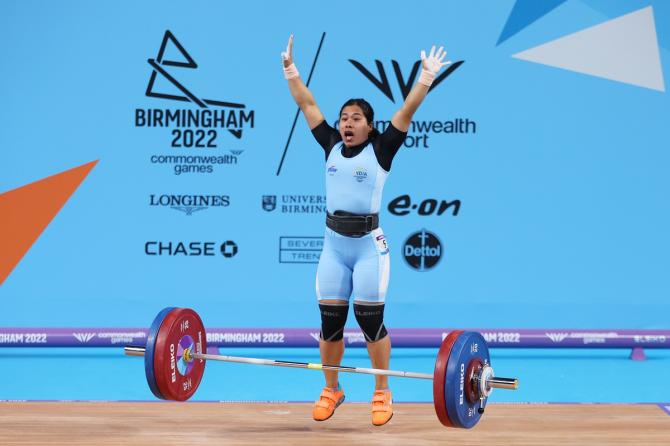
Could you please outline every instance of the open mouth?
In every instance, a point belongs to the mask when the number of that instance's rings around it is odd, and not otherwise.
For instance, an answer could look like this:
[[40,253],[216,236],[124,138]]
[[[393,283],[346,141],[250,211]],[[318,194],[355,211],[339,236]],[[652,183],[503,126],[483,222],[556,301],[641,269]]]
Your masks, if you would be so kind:
[[352,131],[346,130],[345,129],[344,136],[345,142],[350,142],[353,140],[354,134]]

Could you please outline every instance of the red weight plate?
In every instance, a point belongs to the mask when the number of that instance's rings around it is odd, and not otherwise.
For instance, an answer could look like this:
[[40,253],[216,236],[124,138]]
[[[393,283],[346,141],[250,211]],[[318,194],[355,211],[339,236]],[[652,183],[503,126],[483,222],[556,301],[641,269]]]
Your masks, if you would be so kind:
[[451,350],[456,340],[464,331],[460,330],[456,330],[449,333],[449,335],[443,340],[436,359],[433,381],[433,394],[435,411],[439,420],[444,426],[451,427],[455,427],[449,418],[446,406],[445,395],[445,386],[447,366]]
[[186,401],[196,392],[204,373],[205,360],[193,359],[187,362],[183,359],[184,351],[189,349],[193,352],[201,353],[206,352],[206,335],[202,321],[195,311],[178,307],[167,314],[156,336],[154,358],[154,373],[159,390],[166,400]]

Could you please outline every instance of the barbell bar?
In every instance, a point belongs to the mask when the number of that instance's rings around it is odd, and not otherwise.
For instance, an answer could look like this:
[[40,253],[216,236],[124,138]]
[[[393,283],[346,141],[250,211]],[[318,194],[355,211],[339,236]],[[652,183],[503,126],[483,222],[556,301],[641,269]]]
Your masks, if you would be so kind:
[[[235,363],[307,369],[316,370],[328,370],[341,372],[409,378],[433,380],[435,375],[431,374],[415,372],[370,368],[330,365],[326,364],[289,361],[233,356],[196,353],[186,349],[181,359],[189,363],[194,359]],[[499,388],[513,390],[518,390],[518,379],[514,378],[510,378],[496,377],[491,374],[483,382],[487,388]],[[146,348],[139,346],[125,346],[124,351],[127,356],[144,356]]]

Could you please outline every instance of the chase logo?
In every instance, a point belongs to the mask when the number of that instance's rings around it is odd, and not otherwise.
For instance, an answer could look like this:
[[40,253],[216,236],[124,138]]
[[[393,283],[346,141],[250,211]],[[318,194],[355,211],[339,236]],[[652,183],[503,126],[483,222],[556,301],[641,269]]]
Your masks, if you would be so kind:
[[[216,256],[216,242],[208,241],[179,242],[147,241],[144,247],[145,254],[149,256],[168,256],[177,257],[181,256],[188,257],[194,256],[211,257]],[[230,239],[220,244],[219,250],[223,257],[230,258],[234,257],[238,252],[238,245]]]
[[356,179],[356,181],[360,183],[366,180],[368,176],[367,170],[365,168],[359,167],[354,170],[354,174],[353,175]]
[[330,176],[333,176],[337,171],[337,167],[336,169],[335,165],[332,165],[328,167],[327,172]]
[[221,254],[225,257],[227,258],[231,258],[235,256],[238,252],[238,245],[234,242],[230,240],[228,240],[221,244],[220,249]]
[[438,263],[442,256],[442,244],[436,235],[424,229],[413,234],[405,241],[403,249],[403,256],[408,265],[415,270],[422,272],[430,270]]

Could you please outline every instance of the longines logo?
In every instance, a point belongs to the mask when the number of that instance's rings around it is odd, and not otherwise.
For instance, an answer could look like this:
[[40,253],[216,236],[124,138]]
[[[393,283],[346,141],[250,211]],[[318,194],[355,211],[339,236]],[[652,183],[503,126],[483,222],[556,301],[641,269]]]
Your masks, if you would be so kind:
[[[280,198],[280,204],[279,208],[280,212],[285,214],[326,213],[326,197],[322,195],[282,195]],[[263,195],[261,203],[262,209],[269,212],[273,211],[278,208],[277,195]]]
[[451,209],[451,215],[455,217],[459,213],[462,201],[458,200],[447,201],[430,198],[424,200],[419,203],[413,203],[411,197],[406,194],[397,197],[389,202],[388,211],[392,214],[398,216],[404,216],[415,210],[419,216],[429,216],[434,214],[438,216],[442,215],[447,211]]
[[[138,127],[171,129],[170,146],[176,150],[199,150],[198,155],[153,155],[149,158],[152,164],[165,164],[172,165],[176,175],[187,173],[212,173],[216,165],[237,164],[243,149],[228,149],[229,153],[212,155],[210,151],[219,147],[219,130],[226,130],[238,140],[242,137],[244,128],[254,128],[254,110],[248,110],[246,104],[201,98],[196,95],[183,83],[178,80],[180,69],[198,69],[198,64],[171,32],[166,30],[157,57],[148,59],[148,63],[152,69],[145,94],[149,97],[195,104],[198,108],[136,108],[134,125]],[[165,56],[171,54],[171,59]]]
[[[463,134],[476,133],[476,122],[467,118],[455,118],[447,120],[412,121],[408,134],[404,142],[404,146],[410,148],[429,148],[429,139],[432,133],[437,134],[441,133],[448,134]],[[375,75],[359,61],[349,59],[349,62],[385,96],[394,103],[396,102],[386,70],[381,60],[375,60],[378,76]],[[407,96],[415,82],[421,65],[421,61],[415,61],[410,71],[409,76],[405,79],[398,61],[392,59],[391,64],[403,101]],[[445,71],[438,75],[429,90],[430,93],[465,62],[461,60],[450,65]],[[374,121],[375,128],[382,132],[390,125],[390,121]]]
[[187,195],[151,194],[149,197],[149,205],[153,207],[168,207],[177,211],[183,212],[184,214],[189,216],[196,212],[205,210],[211,207],[226,207],[230,205],[230,197],[227,195]]
[[166,242],[162,241],[147,241],[144,246],[144,251],[147,256],[172,256],[177,257],[182,256],[187,257],[194,256],[213,257],[219,255],[228,258],[234,257],[238,252],[238,246],[234,241],[228,240],[222,243],[208,241],[206,242],[200,241],[184,242],[180,241],[176,242],[170,241]]
[[404,244],[403,251],[403,255],[408,265],[414,269],[422,272],[430,270],[438,263],[442,256],[442,244],[436,235],[429,231],[423,229],[411,235],[410,235]]

